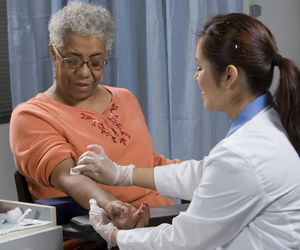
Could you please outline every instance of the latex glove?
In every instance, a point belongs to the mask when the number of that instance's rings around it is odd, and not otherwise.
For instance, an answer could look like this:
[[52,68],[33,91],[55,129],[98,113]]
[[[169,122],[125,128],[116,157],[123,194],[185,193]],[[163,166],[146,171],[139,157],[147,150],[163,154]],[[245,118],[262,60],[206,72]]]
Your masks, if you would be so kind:
[[94,180],[98,182],[106,185],[121,186],[132,186],[133,182],[132,181],[132,176],[134,165],[122,166],[118,165],[109,159],[106,155],[102,147],[98,145],[90,145],[86,148],[98,152],[98,154],[94,152],[88,151],[81,155],[78,161],[77,166],[71,169],[70,174],[74,174],[80,173],[89,177]]
[[99,233],[103,239],[107,241],[108,245],[107,246],[108,249],[111,249],[114,245],[111,243],[110,238],[113,231],[116,228],[111,221],[108,215],[105,211],[104,209],[100,208],[96,200],[94,199],[90,199],[89,204],[90,202],[90,209],[89,213],[90,221],[95,231]]

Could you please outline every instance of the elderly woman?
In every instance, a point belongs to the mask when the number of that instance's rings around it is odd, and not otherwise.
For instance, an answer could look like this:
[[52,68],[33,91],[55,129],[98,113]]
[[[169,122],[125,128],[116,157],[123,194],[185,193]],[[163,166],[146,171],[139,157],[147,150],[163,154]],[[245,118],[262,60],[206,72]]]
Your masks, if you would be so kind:
[[[122,228],[137,226],[144,226],[147,221],[147,216],[141,215],[140,211],[147,210],[147,205],[141,205],[144,201],[151,207],[173,205],[173,200],[162,197],[155,191],[138,187],[109,187],[105,185],[100,185],[83,175],[70,175],[70,169],[75,166],[80,155],[86,151],[88,144],[101,144],[109,157],[119,164],[123,165],[134,164],[140,167],[163,165],[173,162],[155,154],[153,150],[152,140],[149,133],[140,107],[135,97],[128,90],[99,85],[99,81],[103,78],[104,67],[109,63],[109,52],[112,48],[115,32],[114,23],[108,11],[100,6],[78,2],[72,2],[53,15],[49,23],[50,41],[50,51],[54,66],[54,83],[49,89],[26,102],[19,105],[13,111],[10,126],[10,142],[16,165],[21,174],[26,177],[30,191],[34,200],[70,195],[84,208],[89,208],[89,201],[92,197],[106,210],[117,225]],[[113,208],[112,202],[118,203],[122,213],[120,217]],[[127,216],[134,218],[134,222],[125,220]]]
[[[110,161],[99,146],[92,146],[99,153],[87,152],[80,158],[79,165],[73,171],[79,171],[102,183],[111,184],[135,185],[157,190],[164,196],[191,200],[189,208],[174,219],[172,225],[164,224],[160,226],[127,230],[120,230],[112,227],[104,210],[98,207],[96,199],[91,200],[90,219],[95,229],[109,242],[123,250],[140,250],[179,249],[200,250],[212,249],[243,250],[300,249],[300,128],[300,71],[292,61],[278,54],[275,39],[269,30],[256,19],[241,13],[233,13],[213,17],[207,21],[200,35],[195,56],[197,67],[194,78],[201,89],[205,108],[211,111],[220,111],[226,113],[233,122],[226,138],[213,148],[207,157],[201,161],[189,160],[179,164],[152,168],[134,168],[132,172],[124,171],[127,167],[119,166]],[[274,99],[268,90],[272,82],[274,66],[280,69],[280,80]]]

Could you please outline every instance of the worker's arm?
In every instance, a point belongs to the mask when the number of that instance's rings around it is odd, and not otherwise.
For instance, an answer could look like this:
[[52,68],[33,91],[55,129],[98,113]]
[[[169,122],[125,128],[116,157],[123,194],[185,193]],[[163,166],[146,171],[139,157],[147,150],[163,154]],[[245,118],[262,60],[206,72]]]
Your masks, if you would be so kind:
[[[133,165],[125,166],[118,165],[109,159],[106,155],[102,147],[98,145],[91,145],[87,148],[97,152],[88,151],[81,155],[78,161],[78,166],[72,168],[72,172],[81,174],[89,177],[99,183],[107,185],[120,186],[129,186],[133,185],[155,190],[156,190],[154,179],[154,167],[146,168],[137,168]],[[102,206],[100,202],[97,200],[100,206]]]
[[151,168],[135,168],[133,169],[132,178],[133,185],[149,189],[156,190],[156,188],[154,178],[154,167],[149,167]]

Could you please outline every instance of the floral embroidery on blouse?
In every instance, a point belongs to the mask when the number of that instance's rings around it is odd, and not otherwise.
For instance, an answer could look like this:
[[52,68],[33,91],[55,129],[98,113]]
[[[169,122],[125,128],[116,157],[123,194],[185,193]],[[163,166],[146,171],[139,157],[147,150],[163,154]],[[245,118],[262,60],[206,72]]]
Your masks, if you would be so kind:
[[117,144],[117,139],[118,141],[126,146],[126,141],[128,140],[124,137],[128,137],[130,140],[130,135],[127,133],[123,131],[122,123],[118,123],[117,119],[119,116],[114,114],[113,112],[117,110],[119,106],[117,106],[113,103],[111,107],[109,108],[109,112],[104,112],[106,113],[102,115],[102,117],[100,121],[99,120],[94,118],[90,115],[86,115],[85,113],[81,113],[82,117],[80,118],[86,120],[90,120],[92,121],[92,125],[102,131],[100,132],[106,136],[110,136],[113,142]]

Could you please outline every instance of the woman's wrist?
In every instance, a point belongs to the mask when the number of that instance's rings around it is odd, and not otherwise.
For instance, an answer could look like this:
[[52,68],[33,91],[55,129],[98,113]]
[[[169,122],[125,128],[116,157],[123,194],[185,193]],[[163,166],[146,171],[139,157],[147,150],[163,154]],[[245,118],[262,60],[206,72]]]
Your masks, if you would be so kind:
[[98,203],[100,207],[102,207],[108,214],[109,212],[109,211],[112,205],[111,204],[112,202],[118,200],[115,197],[107,193],[105,196],[102,195],[99,200],[99,201],[97,200]]

